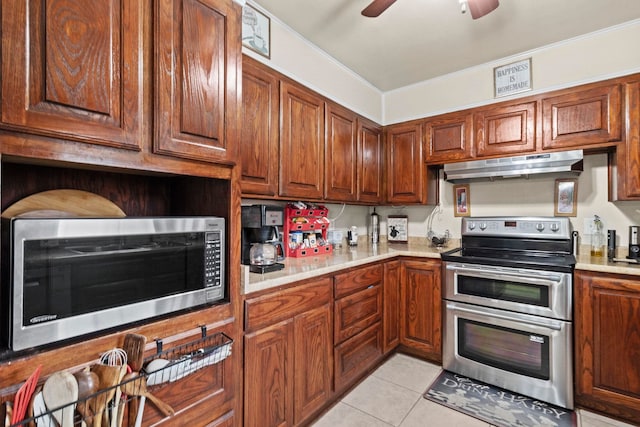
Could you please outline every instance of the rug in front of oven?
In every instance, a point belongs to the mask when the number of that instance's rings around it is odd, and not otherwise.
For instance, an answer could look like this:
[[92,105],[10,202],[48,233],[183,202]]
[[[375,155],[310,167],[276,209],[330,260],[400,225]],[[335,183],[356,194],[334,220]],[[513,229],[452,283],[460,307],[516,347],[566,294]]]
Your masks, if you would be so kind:
[[496,426],[510,427],[515,426],[544,426],[573,427],[577,425],[575,412],[493,386],[447,371],[442,371],[424,395],[425,398],[476,418]]

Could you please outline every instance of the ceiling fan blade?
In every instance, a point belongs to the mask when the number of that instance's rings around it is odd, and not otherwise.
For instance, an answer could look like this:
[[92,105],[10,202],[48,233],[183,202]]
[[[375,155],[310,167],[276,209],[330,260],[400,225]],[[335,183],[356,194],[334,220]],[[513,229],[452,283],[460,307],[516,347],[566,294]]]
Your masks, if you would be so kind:
[[366,17],[377,17],[395,2],[397,0],[373,0],[366,8],[361,11],[362,15]]
[[499,0],[468,0],[468,5],[472,18],[475,19],[482,17],[496,9],[499,5]]

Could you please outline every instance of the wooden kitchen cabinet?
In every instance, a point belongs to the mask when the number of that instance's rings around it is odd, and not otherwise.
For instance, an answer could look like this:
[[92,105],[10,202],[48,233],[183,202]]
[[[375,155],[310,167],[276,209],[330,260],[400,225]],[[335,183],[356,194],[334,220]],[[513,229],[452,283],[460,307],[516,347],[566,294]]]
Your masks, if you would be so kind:
[[387,193],[386,202],[392,204],[421,204],[426,203],[426,166],[423,158],[422,137],[422,122],[414,121],[390,126],[385,131],[386,139],[386,177]]
[[443,115],[426,121],[424,125],[424,132],[426,144],[426,162],[430,164],[439,164],[452,161],[470,159],[473,155],[473,115],[469,112],[462,112]]
[[400,344],[408,351],[426,358],[440,364],[442,359],[441,352],[442,347],[441,290],[441,261],[434,259],[426,259],[424,260],[403,260],[401,267],[400,326]]
[[322,200],[324,193],[324,155],[325,133],[324,125],[325,115],[324,100],[318,95],[302,86],[286,81],[281,81],[280,104],[281,131],[280,138],[280,169],[279,192],[280,196],[298,198],[306,200]]
[[326,106],[326,126],[325,133],[326,139],[325,148],[324,195],[325,199],[334,201],[351,202],[357,200],[358,145],[358,138],[357,115],[353,112],[332,102],[327,101]]
[[477,157],[519,154],[534,152],[536,148],[536,129],[537,123],[536,118],[536,101],[517,104],[500,105],[478,111],[474,114],[475,138],[476,153]]
[[629,276],[588,272],[577,270],[574,275],[575,282],[574,289],[575,307],[574,312],[575,342],[576,404],[626,420],[635,424],[640,424],[640,326],[640,286],[637,276]]
[[241,9],[228,0],[158,0],[155,4],[156,8],[154,41],[155,45],[155,127],[154,152],[205,161],[228,163],[236,163],[238,154],[238,145],[235,126],[240,101],[241,68],[240,17]]
[[383,310],[383,349],[385,354],[387,354],[396,348],[400,343],[400,300],[401,278],[401,262],[396,260],[387,262],[384,265],[383,300],[384,305]]
[[276,196],[278,192],[279,154],[279,81],[277,76],[266,67],[260,65],[252,58],[244,56],[243,59],[241,141],[240,139],[241,174],[240,183],[243,194],[250,195]]
[[612,155],[615,159],[616,167],[612,172],[618,175],[614,177],[610,177],[610,184],[613,188],[610,192],[613,200],[640,200],[640,80],[627,82],[624,86],[626,138],[624,143],[617,148],[616,153]]
[[617,83],[591,85],[578,89],[572,88],[554,96],[542,98],[542,149],[581,148],[591,145],[608,145],[621,140],[622,130],[621,97],[621,85]]
[[360,268],[336,275],[334,279],[334,335],[335,351],[334,355],[335,365],[335,388],[338,392],[352,384],[382,357],[383,353],[382,331],[383,301],[383,268],[382,264]]
[[286,290],[245,300],[245,350],[244,425],[260,427],[298,425],[309,419],[331,398],[333,380],[332,297],[332,283],[330,278],[313,280]]
[[1,126],[6,129],[131,150],[140,150],[143,133],[143,27],[144,3],[136,0],[115,0],[95,2],[80,2],[68,0],[46,1],[41,0],[24,2],[16,1],[2,2],[2,93]]
[[379,204],[384,201],[383,185],[384,171],[384,157],[383,134],[382,127],[367,119],[358,117],[358,169],[357,173],[358,189],[357,199],[361,202]]

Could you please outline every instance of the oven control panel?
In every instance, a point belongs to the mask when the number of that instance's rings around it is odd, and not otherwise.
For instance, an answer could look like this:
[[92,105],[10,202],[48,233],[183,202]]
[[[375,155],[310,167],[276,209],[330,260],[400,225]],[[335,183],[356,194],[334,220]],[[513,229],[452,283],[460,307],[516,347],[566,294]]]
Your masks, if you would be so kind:
[[486,236],[535,238],[556,239],[570,239],[571,235],[571,225],[569,218],[547,217],[467,217],[462,219],[462,236]]

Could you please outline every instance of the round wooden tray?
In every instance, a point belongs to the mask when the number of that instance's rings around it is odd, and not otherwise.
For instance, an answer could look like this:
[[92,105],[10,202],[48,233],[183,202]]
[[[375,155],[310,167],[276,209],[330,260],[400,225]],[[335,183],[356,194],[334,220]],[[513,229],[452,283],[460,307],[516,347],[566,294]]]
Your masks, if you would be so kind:
[[99,195],[87,191],[68,189],[60,189],[58,190],[52,190],[34,194],[24,198],[11,205],[1,214],[2,218],[25,217],[126,217],[125,213],[115,204],[111,201]]

